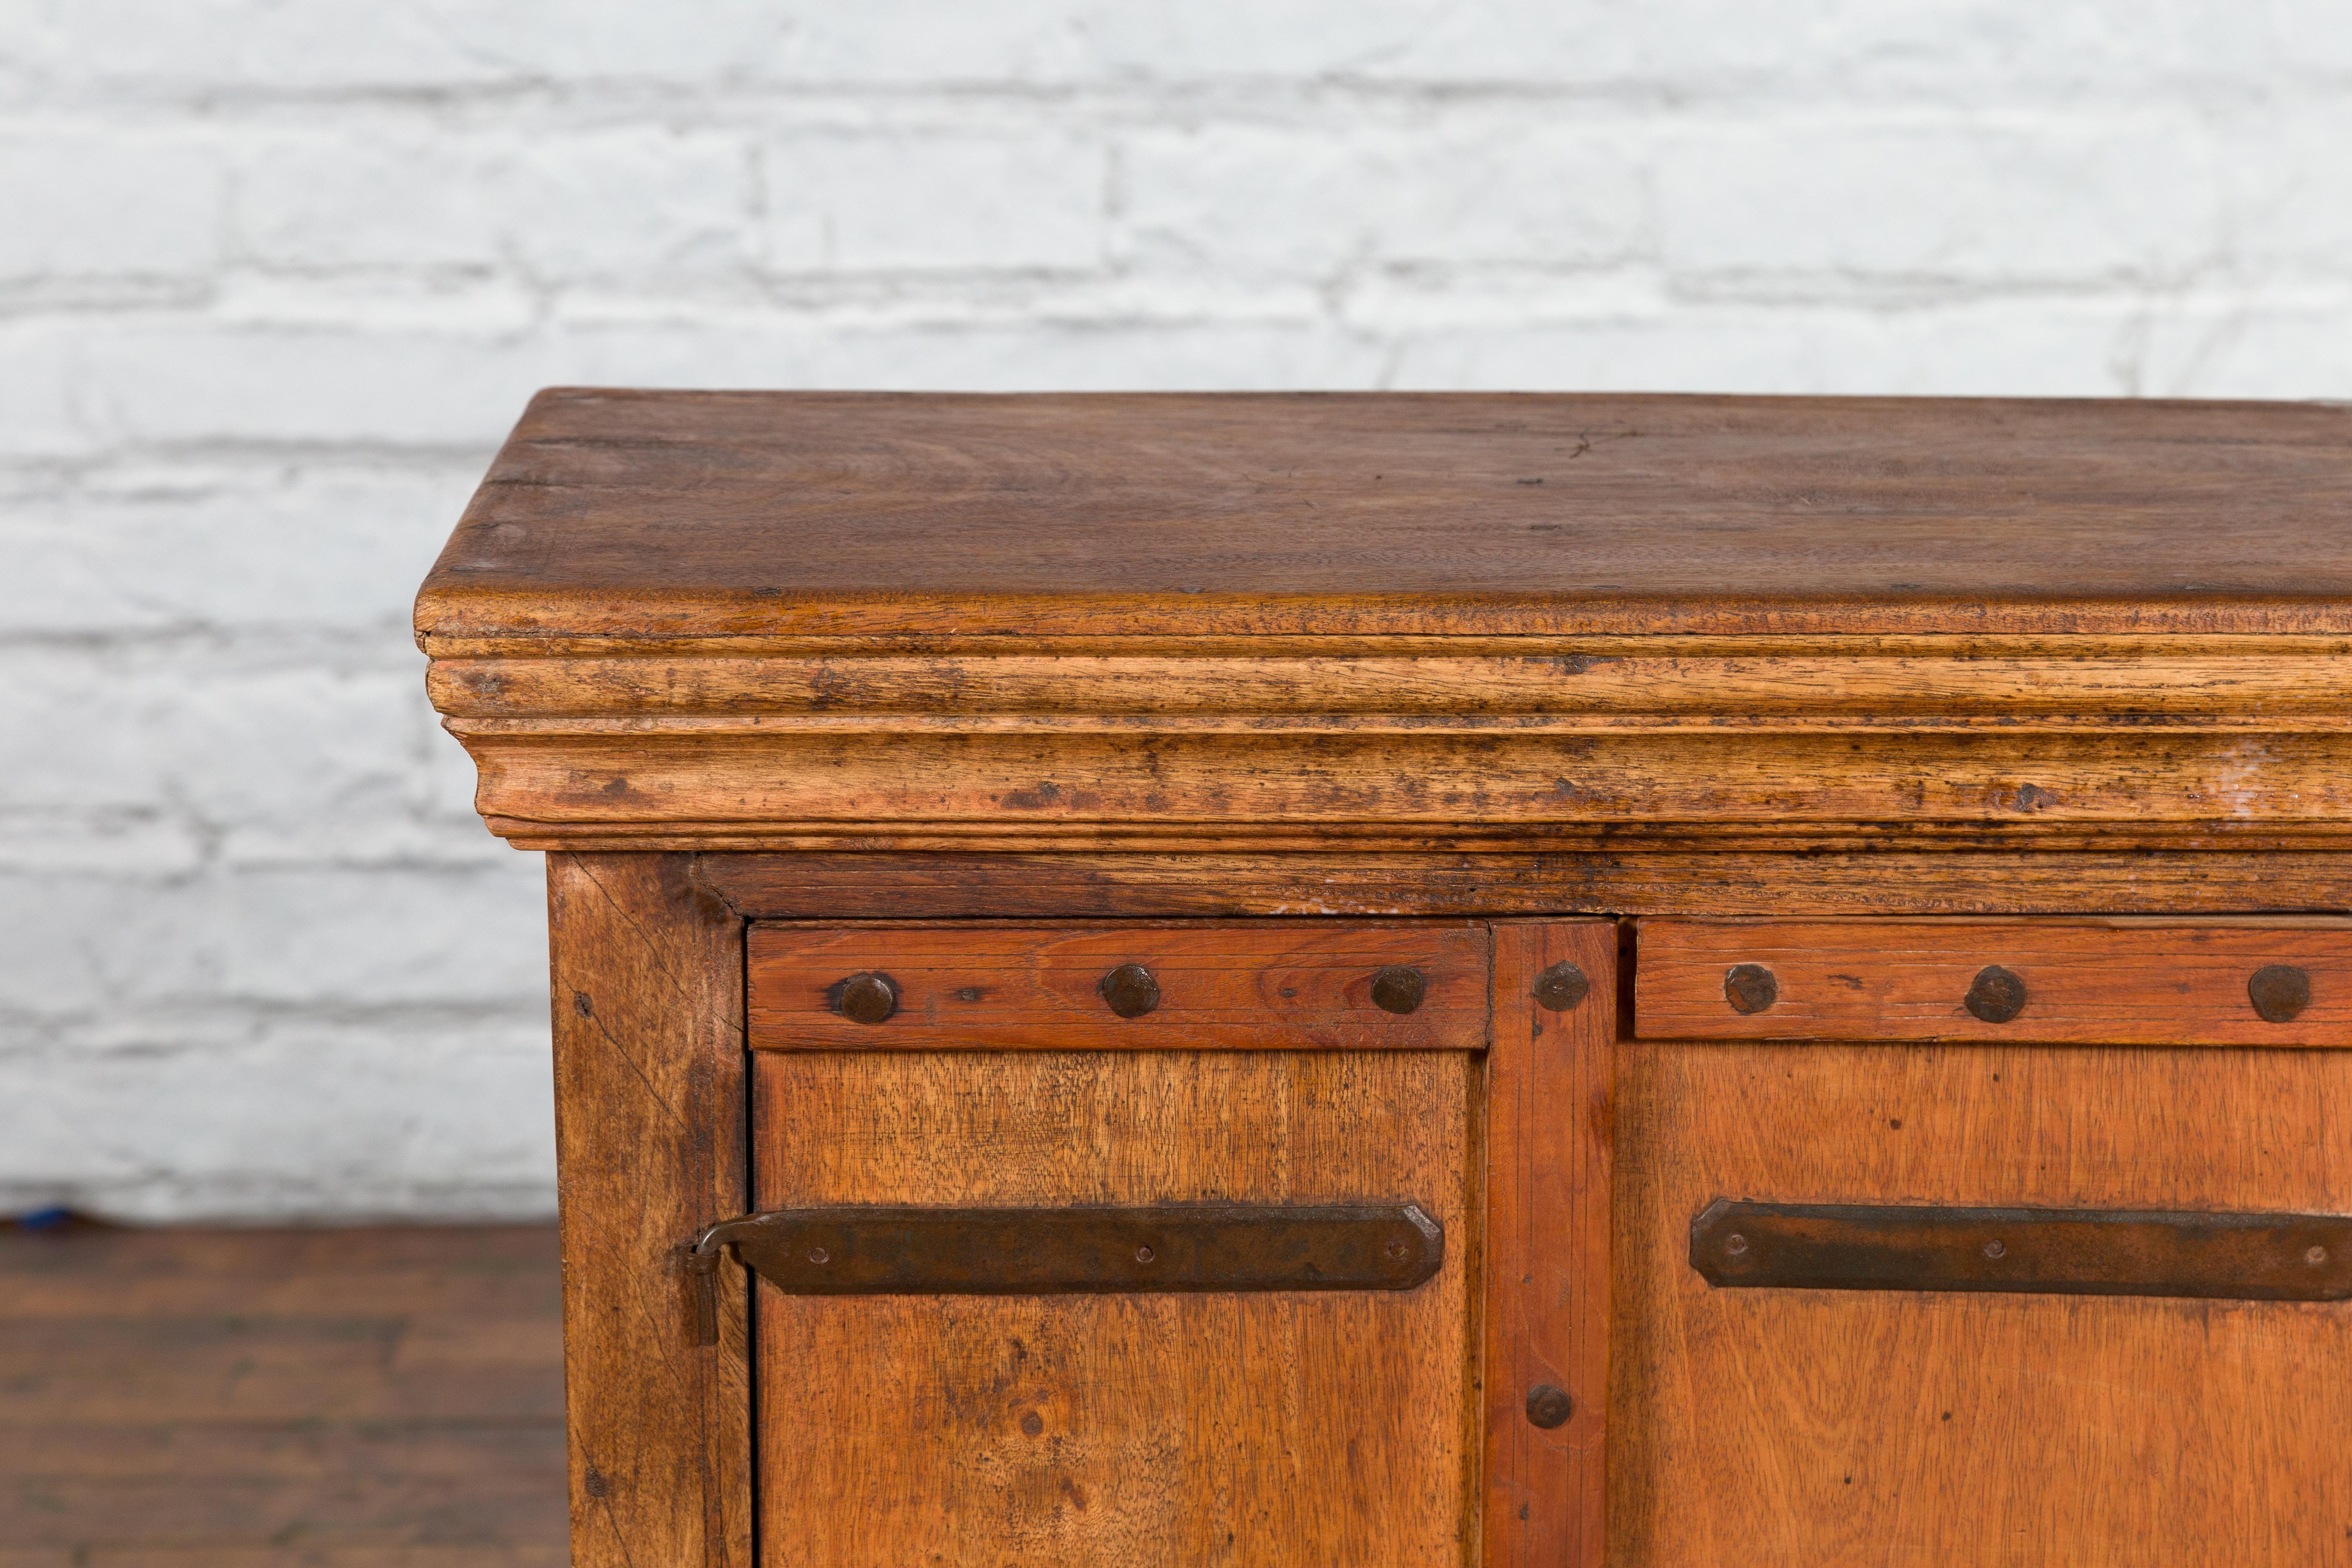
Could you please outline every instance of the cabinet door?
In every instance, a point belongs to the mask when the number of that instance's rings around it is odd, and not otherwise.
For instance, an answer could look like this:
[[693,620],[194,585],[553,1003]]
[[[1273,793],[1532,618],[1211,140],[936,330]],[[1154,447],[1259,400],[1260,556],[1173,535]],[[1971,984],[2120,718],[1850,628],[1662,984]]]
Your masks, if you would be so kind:
[[[1496,931],[1474,924],[1278,921],[1098,927],[753,928],[749,947],[756,1205],[767,1210],[891,1205],[997,1209],[1414,1204],[1443,1229],[1443,1264],[1412,1289],[1017,1294],[793,1294],[763,1280],[755,1299],[759,1538],[769,1564],[1033,1563],[1464,1564],[1477,1556],[1486,1407],[1480,1393],[1487,1048],[1495,1006]],[[1506,936],[1510,984],[1529,985],[1521,938]]]
[[[1637,930],[1634,1038],[1619,1055],[1615,1562],[1633,1564],[2320,1564],[2352,1559],[2352,1314],[2334,1230],[2351,1208],[2352,1000],[2352,933],[2341,921],[1645,921]],[[1744,1288],[1723,1272],[1731,1235],[1752,1266],[1771,1242],[1702,1217],[1718,1202],[1860,1208],[1909,1239],[1835,1256],[1808,1283]],[[2008,1228],[2105,1212],[2179,1255],[2131,1258],[2100,1279],[2074,1244],[2032,1259]],[[2199,1251],[2214,1224],[2286,1215],[2320,1227],[2271,1258]],[[1919,1274],[1868,1280],[1891,1258]]]

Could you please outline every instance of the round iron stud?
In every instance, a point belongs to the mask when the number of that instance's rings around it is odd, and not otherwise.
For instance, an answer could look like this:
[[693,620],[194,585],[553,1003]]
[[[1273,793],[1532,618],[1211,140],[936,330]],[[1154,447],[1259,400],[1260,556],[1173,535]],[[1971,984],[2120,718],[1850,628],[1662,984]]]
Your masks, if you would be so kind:
[[1532,1425],[1541,1429],[1555,1429],[1565,1424],[1573,1413],[1572,1400],[1565,1391],[1548,1384],[1540,1384],[1529,1389],[1526,1401],[1527,1417]]
[[1968,1012],[1984,1023],[2003,1024],[2012,1021],[2023,1011],[2028,998],[2027,986],[2021,977],[1998,964],[1985,967],[1976,975],[1963,1001]]
[[1146,967],[1138,963],[1125,963],[1109,970],[1097,984],[1099,993],[1113,1013],[1123,1018],[1136,1018],[1150,1013],[1160,1004],[1161,994],[1156,980]]
[[1540,1006],[1554,1012],[1566,1012],[1579,1005],[1590,992],[1590,980],[1576,963],[1563,961],[1550,965],[1538,976],[1533,990],[1534,998]]
[[1411,966],[1391,965],[1382,967],[1374,974],[1370,990],[1371,999],[1378,1007],[1391,1014],[1402,1016],[1412,1014],[1423,1004],[1427,987],[1426,976],[1419,970]]
[[846,977],[834,985],[830,1000],[835,1011],[855,1022],[869,1026],[882,1024],[894,1016],[898,1007],[899,993],[895,982],[884,973],[865,972]]
[[2305,1011],[2312,999],[2309,973],[2300,967],[2274,964],[2261,967],[2249,979],[2247,988],[2249,998],[2257,1015],[2268,1023],[2289,1023]]
[[1754,1015],[1766,1011],[1776,1004],[1779,997],[1777,979],[1772,971],[1761,964],[1743,963],[1727,970],[1724,984],[1724,994],[1729,1005],[1740,1015]]

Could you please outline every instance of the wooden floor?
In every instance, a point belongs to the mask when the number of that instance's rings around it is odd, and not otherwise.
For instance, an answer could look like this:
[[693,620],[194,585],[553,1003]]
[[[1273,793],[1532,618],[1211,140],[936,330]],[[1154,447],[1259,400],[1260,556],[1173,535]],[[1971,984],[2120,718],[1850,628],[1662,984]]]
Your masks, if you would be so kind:
[[565,1553],[558,1267],[551,1227],[453,1227],[286,1231],[75,1229],[44,1235],[0,1227],[0,1568],[561,1568]]

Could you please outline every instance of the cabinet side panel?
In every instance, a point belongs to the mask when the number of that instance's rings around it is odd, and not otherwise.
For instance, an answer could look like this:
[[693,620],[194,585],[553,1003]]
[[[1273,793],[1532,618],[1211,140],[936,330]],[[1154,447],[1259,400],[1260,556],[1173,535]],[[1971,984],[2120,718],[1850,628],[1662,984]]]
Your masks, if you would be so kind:
[[1438,1276],[1410,1291],[1024,1297],[799,1297],[760,1287],[761,1556],[768,1568],[946,1563],[1398,1565],[1459,1568],[1469,1552],[1471,1301],[1477,1258],[1471,1148],[1476,1056],[1465,1052],[763,1052],[755,1067],[759,1207],[851,1204],[1027,1205],[1413,1200],[1444,1226],[1446,1258]]
[[1622,1568],[2064,1563],[2301,1568],[2352,1563],[2352,1305],[2100,1296],[1711,1288],[1690,1264],[1691,1217],[1714,1200],[2347,1213],[2352,1189],[2342,1131],[2352,1117],[2352,1052],[2314,1050],[1641,1043],[1622,1047],[1618,1165],[1618,1431],[1612,1488]]
[[1495,927],[1493,1039],[1488,1059],[1488,1281],[1486,1307],[1486,1468],[1484,1531],[1486,1568],[1601,1568],[1607,1543],[1606,1438],[1609,1413],[1612,1120],[1617,1006],[1617,929],[1612,921],[1505,922]]
[[740,1270],[724,1266],[719,1346],[698,1347],[693,1299],[682,1261],[699,1227],[745,1207],[741,922],[690,882],[685,855],[552,855],[548,857],[573,1568],[747,1568],[751,1559],[748,1289]]

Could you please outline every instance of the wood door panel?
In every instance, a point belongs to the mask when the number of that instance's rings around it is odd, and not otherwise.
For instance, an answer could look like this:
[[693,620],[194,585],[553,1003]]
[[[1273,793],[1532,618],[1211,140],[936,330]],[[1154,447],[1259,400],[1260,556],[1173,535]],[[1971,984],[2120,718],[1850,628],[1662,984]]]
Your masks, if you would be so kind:
[[2352,1427],[2352,1307],[2123,1298],[1711,1289],[1688,1263],[1690,1217],[1718,1195],[1768,1200],[2347,1212],[2352,1208],[2352,1171],[2341,1140],[2352,1110],[2352,1056],[2332,1051],[1638,1043],[1619,1055],[1612,1500],[1615,1563],[1624,1568],[1890,1563],[2328,1564],[2352,1563],[2352,1458],[2337,1436]]
[[[1643,1038],[2040,1041],[2049,1043],[2352,1047],[2352,921],[2332,917],[2258,917],[2234,921],[2026,920],[1757,921],[1645,920],[1640,929],[1635,1031]],[[1970,1010],[1971,989],[1990,967],[2012,975],[2023,1005],[2011,1017],[1987,1017]],[[2291,970],[2304,991],[2291,1016],[2264,1017],[2250,989],[2267,969]],[[1742,1012],[1728,993],[1734,969],[1762,970],[1771,976],[1772,997],[1759,1011]]]
[[1446,1261],[1433,1280],[1405,1292],[999,1298],[793,1297],[761,1286],[757,1302],[761,1558],[771,1568],[911,1563],[1463,1565],[1475,1541],[1477,1408],[1474,1299],[1479,1269],[1476,1057],[1467,1052],[1319,1051],[1231,1052],[772,1052],[756,1058],[754,1166],[760,1208],[833,1204],[1029,1205],[1413,1200],[1444,1226]]
[[[1487,1037],[1488,931],[1475,924],[1304,921],[1187,925],[1131,921],[1114,926],[753,927],[748,942],[751,1044],[757,1049],[916,1048],[1483,1048]],[[886,973],[898,994],[898,1010],[879,1025],[845,1018],[834,1001],[834,987],[858,973]],[[1098,989],[1110,970],[1139,963],[1159,987],[1158,1005],[1137,1017],[1117,1015]],[[1375,1001],[1375,977],[1388,968],[1413,970],[1423,986],[1410,1012],[1391,1011]]]

